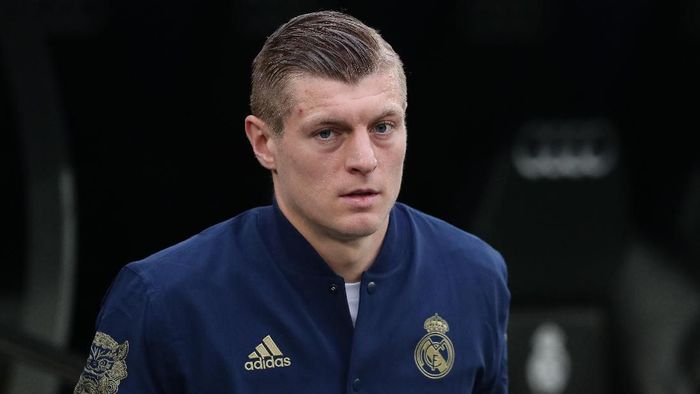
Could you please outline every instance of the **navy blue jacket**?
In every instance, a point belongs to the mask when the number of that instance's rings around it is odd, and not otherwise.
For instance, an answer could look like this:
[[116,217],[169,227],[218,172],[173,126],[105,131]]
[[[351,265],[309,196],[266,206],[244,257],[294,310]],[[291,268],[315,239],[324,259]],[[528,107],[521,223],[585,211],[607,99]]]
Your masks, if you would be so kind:
[[376,261],[362,276],[359,311],[354,329],[350,318],[342,277],[336,275],[275,205],[253,209],[212,227],[183,242],[123,268],[109,290],[97,320],[97,332],[86,367],[75,392],[168,393],[507,393],[506,329],[510,297],[507,287],[506,268],[500,254],[476,237],[398,202],[390,213],[389,228]]

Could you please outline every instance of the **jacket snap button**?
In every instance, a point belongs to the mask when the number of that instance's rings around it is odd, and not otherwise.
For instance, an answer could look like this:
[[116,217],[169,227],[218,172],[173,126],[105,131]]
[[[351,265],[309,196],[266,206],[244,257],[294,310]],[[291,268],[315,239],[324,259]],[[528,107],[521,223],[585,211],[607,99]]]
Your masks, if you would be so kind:
[[376,283],[372,281],[367,284],[367,291],[369,294],[373,294],[376,288]]

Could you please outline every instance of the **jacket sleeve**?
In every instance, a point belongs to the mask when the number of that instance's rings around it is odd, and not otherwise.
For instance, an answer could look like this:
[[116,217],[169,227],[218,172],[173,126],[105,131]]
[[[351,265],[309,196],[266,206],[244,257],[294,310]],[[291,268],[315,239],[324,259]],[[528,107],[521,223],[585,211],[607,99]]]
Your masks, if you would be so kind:
[[167,355],[172,344],[164,317],[159,314],[164,310],[158,306],[159,300],[158,291],[134,270],[127,266],[120,271],[106,295],[96,322],[96,333],[90,349],[85,368],[80,376],[74,391],[75,394],[120,393],[177,393],[168,384],[176,380],[172,375],[172,358]]
[[510,305],[510,292],[507,285],[507,269],[503,259],[497,252],[497,274],[493,280],[492,295],[493,320],[490,325],[493,330],[490,342],[491,342],[493,351],[490,371],[486,372],[486,378],[483,385],[477,391],[478,393],[501,394],[508,394],[508,362],[507,333]]

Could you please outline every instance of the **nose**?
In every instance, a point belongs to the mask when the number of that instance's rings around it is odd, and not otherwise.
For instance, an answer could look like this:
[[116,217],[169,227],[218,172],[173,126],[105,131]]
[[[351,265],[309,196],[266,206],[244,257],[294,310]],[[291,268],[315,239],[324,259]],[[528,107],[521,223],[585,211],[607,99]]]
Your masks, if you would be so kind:
[[366,132],[354,132],[349,140],[346,165],[347,164],[348,171],[355,173],[367,174],[372,172],[378,166],[378,162],[370,135]]

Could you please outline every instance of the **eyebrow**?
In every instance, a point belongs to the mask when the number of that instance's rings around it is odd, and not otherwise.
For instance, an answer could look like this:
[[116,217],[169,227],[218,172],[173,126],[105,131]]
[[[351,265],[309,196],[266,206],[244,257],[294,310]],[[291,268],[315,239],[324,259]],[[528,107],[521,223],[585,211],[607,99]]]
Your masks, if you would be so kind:
[[403,111],[397,111],[394,109],[386,109],[378,116],[375,118],[378,119],[388,117],[403,117]]
[[[339,120],[333,117],[323,116],[309,122],[309,125],[314,127],[325,126],[332,126],[342,128],[349,128],[347,122]],[[374,121],[384,118],[391,117],[399,117],[403,118],[402,112],[394,109],[389,108],[381,112],[378,116],[374,117]]]

